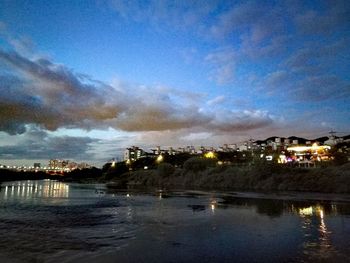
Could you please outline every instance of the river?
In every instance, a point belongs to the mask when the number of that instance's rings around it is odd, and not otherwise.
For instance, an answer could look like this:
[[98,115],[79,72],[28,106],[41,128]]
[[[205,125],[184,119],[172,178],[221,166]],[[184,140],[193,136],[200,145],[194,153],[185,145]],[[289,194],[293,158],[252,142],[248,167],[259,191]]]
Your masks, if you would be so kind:
[[286,194],[282,195],[251,193],[188,191],[121,191],[109,192],[103,184],[84,184],[66,183],[48,180],[20,181],[2,183],[0,191],[0,262],[188,262],[348,262],[350,255],[350,196],[344,195]]

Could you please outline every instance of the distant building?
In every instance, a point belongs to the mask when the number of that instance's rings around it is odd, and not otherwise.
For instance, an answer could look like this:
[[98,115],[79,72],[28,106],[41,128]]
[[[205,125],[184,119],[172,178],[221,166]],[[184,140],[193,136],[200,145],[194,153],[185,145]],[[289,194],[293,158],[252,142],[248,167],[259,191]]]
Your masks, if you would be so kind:
[[183,153],[185,152],[185,148],[181,147],[179,147],[178,150],[178,152]]
[[88,164],[84,162],[83,162],[79,164],[78,165],[78,169],[87,169],[92,167]]
[[169,147],[169,149],[168,154],[171,155],[175,155],[176,153],[176,151],[172,148],[174,147]]
[[40,169],[41,167],[41,163],[34,163],[33,165],[34,169]]
[[71,162],[68,164],[68,168],[71,170],[74,170],[78,168],[78,164],[75,162]]
[[333,146],[337,144],[342,142],[343,140],[343,138],[338,138],[333,135],[331,135],[328,140],[325,141],[324,144],[327,145]]
[[52,169],[58,169],[63,168],[63,161],[61,160],[55,159],[51,159],[49,162],[49,168]]
[[154,149],[152,150],[155,155],[160,155],[161,153],[161,147],[159,146],[157,146],[156,149]]
[[[135,146],[130,147],[132,148],[127,148],[124,153],[124,159],[125,161],[129,160],[134,161],[142,157],[142,155],[143,157],[145,152],[140,148]],[[160,148],[159,146],[159,150],[160,152]]]
[[246,144],[242,144],[244,145],[239,146],[239,151],[247,151],[248,149],[248,145]]
[[[71,162],[68,160],[51,159],[49,162],[48,166],[48,170],[58,170],[71,171],[75,169],[80,169],[91,168],[91,165],[88,164],[83,162],[79,164],[75,162]],[[46,167],[43,168],[46,169]]]
[[236,151],[237,149],[237,144],[231,144],[227,146],[229,147],[228,148],[231,150]]

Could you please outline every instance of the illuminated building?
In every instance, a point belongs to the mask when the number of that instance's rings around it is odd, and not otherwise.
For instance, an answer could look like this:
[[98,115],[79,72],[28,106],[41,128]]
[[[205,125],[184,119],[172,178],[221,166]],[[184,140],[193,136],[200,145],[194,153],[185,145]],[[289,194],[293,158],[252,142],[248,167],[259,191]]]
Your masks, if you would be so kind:
[[294,158],[297,162],[301,163],[306,162],[309,166],[309,162],[320,161],[328,160],[329,159],[328,152],[331,148],[330,146],[326,145],[321,146],[316,143],[313,143],[315,144],[304,146],[296,146],[288,147],[287,150],[293,154]]
[[144,155],[145,152],[140,148],[135,146],[130,147],[132,148],[127,148],[124,153],[124,159],[125,161],[129,160],[134,161],[140,158]]

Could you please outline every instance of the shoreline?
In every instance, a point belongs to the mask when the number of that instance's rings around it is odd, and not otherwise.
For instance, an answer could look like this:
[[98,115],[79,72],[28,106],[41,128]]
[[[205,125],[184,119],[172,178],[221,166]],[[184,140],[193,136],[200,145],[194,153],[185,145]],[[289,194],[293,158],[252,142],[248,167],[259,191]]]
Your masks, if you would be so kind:
[[317,192],[295,191],[248,191],[240,190],[218,189],[206,189],[178,188],[174,188],[162,189],[153,187],[147,188],[144,187],[140,188],[116,188],[110,187],[106,182],[106,186],[108,193],[157,193],[161,193],[166,196],[166,198],[170,197],[177,196],[177,194],[184,195],[196,196],[216,194],[220,195],[220,197],[224,196],[228,197],[246,199],[261,199],[272,200],[295,201],[326,201],[343,202],[350,203],[350,193],[327,193]]
[[[97,184],[105,186],[106,193],[113,194],[117,193],[140,194],[162,194],[163,198],[191,196],[193,197],[207,195],[213,195],[217,198],[227,197],[228,198],[240,199],[278,200],[282,201],[311,202],[331,202],[350,203],[350,193],[330,193],[306,191],[262,191],[256,190],[256,191],[240,189],[227,189],[213,188],[209,189],[205,188],[181,188],[177,187],[171,188],[165,188],[152,186],[150,187],[132,187],[124,188],[116,187],[112,182],[103,182],[96,180],[91,180],[83,182],[81,181],[62,181],[55,178],[50,179],[31,179],[30,181],[52,180],[72,184],[88,184],[93,185]],[[24,179],[22,180],[18,180],[4,181],[0,182],[0,192],[2,187],[2,183],[7,183],[21,181],[28,181],[28,179]]]

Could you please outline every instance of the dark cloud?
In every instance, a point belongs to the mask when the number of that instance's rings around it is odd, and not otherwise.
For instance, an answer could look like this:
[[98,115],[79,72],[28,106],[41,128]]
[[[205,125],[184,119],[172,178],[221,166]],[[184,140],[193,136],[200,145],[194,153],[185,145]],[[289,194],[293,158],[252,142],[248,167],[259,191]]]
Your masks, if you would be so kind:
[[94,158],[93,154],[89,152],[92,148],[92,143],[98,142],[99,140],[87,137],[57,136],[53,136],[42,130],[31,126],[26,133],[22,135],[20,142],[14,145],[6,145],[0,146],[0,159],[30,159],[34,160],[56,158],[63,159],[90,160]]
[[[123,103],[118,101],[118,92],[110,87],[98,84],[85,77],[75,74],[70,70],[63,66],[54,64],[47,60],[42,60],[32,61],[14,52],[5,52],[0,50],[0,60],[6,63],[12,67],[14,71],[14,75],[9,75],[1,76],[0,89],[1,112],[0,119],[4,125],[9,127],[8,133],[19,133],[23,132],[23,124],[29,123],[33,123],[41,125],[47,129],[54,130],[61,126],[72,127],[77,127],[89,129],[103,124],[104,120],[115,118],[123,107]],[[5,124],[10,122],[10,126]]]

